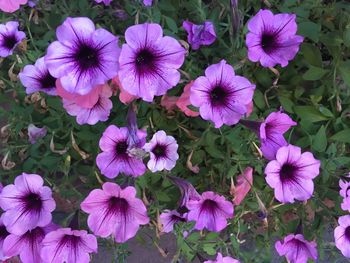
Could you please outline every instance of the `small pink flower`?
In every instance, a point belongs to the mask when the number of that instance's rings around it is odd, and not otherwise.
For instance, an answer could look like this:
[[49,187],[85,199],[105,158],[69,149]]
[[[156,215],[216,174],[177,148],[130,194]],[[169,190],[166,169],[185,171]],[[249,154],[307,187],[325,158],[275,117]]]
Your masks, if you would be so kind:
[[29,1],[27,0],[0,0],[0,10],[2,10],[4,12],[12,13],[16,11],[20,8],[20,5],[23,5],[27,3]]
[[178,223],[179,222],[184,222],[187,220],[175,210],[165,210],[160,216],[160,222],[162,225],[162,232],[167,233],[169,233],[173,231],[174,224]]
[[194,117],[199,116],[199,112],[196,112],[187,107],[190,105],[191,105],[190,98],[191,90],[192,84],[193,86],[194,81],[190,81],[184,88],[184,90],[183,92],[176,103],[177,107],[187,116],[190,117]]
[[132,95],[129,93],[123,88],[118,76],[117,76],[112,79],[112,83],[118,88],[120,92],[119,95],[119,99],[123,104],[127,105],[131,103],[133,101],[139,98],[139,97]]
[[250,190],[253,183],[253,168],[249,167],[248,167],[244,170],[243,174],[239,175],[237,179],[237,184],[234,189],[234,199],[233,203],[237,206],[238,205],[242,202],[245,197]]
[[221,253],[218,253],[217,256],[216,260],[210,260],[203,262],[206,263],[241,263],[236,259],[231,258],[233,257],[223,257]]
[[180,97],[174,96],[169,96],[166,94],[162,96],[161,101],[161,106],[165,107],[168,112],[173,112],[177,107],[177,102],[179,98]]

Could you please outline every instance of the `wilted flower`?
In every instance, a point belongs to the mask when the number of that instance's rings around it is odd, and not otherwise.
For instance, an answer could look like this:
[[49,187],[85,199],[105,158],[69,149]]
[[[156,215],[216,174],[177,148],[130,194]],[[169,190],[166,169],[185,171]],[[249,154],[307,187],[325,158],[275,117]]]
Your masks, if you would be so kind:
[[6,227],[3,223],[3,220],[1,215],[0,220],[0,262],[1,260],[5,260],[10,257],[8,257],[4,255],[3,250],[3,245],[4,241],[8,235],[10,235],[11,234],[7,231]]
[[29,1],[27,0],[0,0],[0,10],[2,10],[4,12],[12,13],[19,9],[21,7],[19,6],[25,4]]
[[136,99],[138,99],[138,97],[130,94],[123,88],[118,76],[112,79],[112,83],[116,86],[117,89],[119,89],[119,99],[122,103],[127,105],[129,104]]
[[200,230],[207,228],[209,231],[218,232],[225,228],[227,225],[227,219],[232,218],[234,214],[234,210],[232,202],[226,201],[224,197],[213,192],[208,191],[201,194],[200,200],[189,200],[186,205],[189,210],[187,217],[188,221],[196,221],[195,229]]
[[201,45],[206,46],[210,45],[215,42],[216,38],[216,35],[214,26],[212,22],[210,21],[206,21],[202,24],[198,25],[194,24],[191,22],[187,20],[183,22],[183,27],[187,32],[187,40],[188,42],[191,46],[193,50],[195,50],[199,49]]
[[37,60],[34,65],[26,65],[23,70],[23,71],[18,74],[19,78],[24,87],[26,87],[26,93],[29,94],[39,91],[41,91],[50,95],[56,95],[56,80],[49,72],[47,68],[43,57]]
[[275,248],[280,256],[285,256],[289,263],[307,263],[309,259],[313,260],[317,260],[317,248],[316,250],[317,244],[313,241],[309,241],[305,240],[303,235],[299,234],[293,235],[295,234],[290,234],[282,240],[275,243]]
[[243,200],[247,194],[250,190],[253,183],[253,168],[249,167],[248,167],[244,170],[243,174],[239,175],[237,179],[237,184],[238,185],[234,186],[233,193],[234,198],[233,202],[236,206],[240,204]]
[[10,234],[4,241],[3,248],[4,254],[9,257],[13,257],[19,255],[22,263],[41,263],[42,261],[40,258],[40,253],[42,246],[42,242],[46,234],[58,228],[55,224],[50,224],[44,227],[36,227],[35,229],[29,230],[25,233],[21,235]]
[[226,256],[228,257],[223,257],[221,253],[218,253],[217,256],[216,260],[208,260],[203,263],[240,263],[239,260],[233,259],[232,257]]
[[260,10],[248,23],[248,28],[249,32],[246,37],[246,44],[248,48],[248,59],[254,62],[260,61],[260,62],[263,67],[273,67],[277,64],[279,64],[283,67],[287,66],[289,61],[293,59],[298,51],[300,45],[303,41],[303,36],[296,35],[297,29],[296,18],[296,14],[286,14],[286,13],[274,15],[270,10]]
[[179,157],[178,152],[177,154],[178,145],[174,137],[166,135],[165,131],[157,131],[153,136],[149,143],[146,143],[143,147],[145,151],[150,153],[150,159],[147,164],[147,167],[153,172],[161,171],[165,169],[169,171],[175,167],[176,162]]
[[73,263],[86,263],[90,262],[90,253],[97,253],[97,241],[95,236],[86,232],[88,231],[82,230],[73,230],[70,228],[60,228],[60,229],[50,232],[47,234],[42,242],[41,257],[44,263],[62,263],[66,262]]
[[90,192],[86,199],[81,204],[81,209],[85,212],[89,214],[88,221],[88,225],[91,230],[96,235],[103,237],[113,236],[116,242],[122,243],[135,236],[141,224],[142,225],[149,224],[149,219],[147,215],[147,210],[142,201],[136,197],[136,189],[130,186],[122,189],[118,184],[108,182],[103,184],[102,189],[96,189]]
[[[24,32],[20,31],[18,31],[19,23],[15,21],[10,21],[5,24],[0,24],[0,57],[6,57],[13,54],[13,52],[17,45],[26,37]],[[7,1],[9,0],[4,0]]]
[[113,1],[111,0],[95,0],[96,3],[102,3],[102,2],[106,5],[111,5],[109,4]]
[[125,33],[126,44],[123,45],[119,60],[120,64],[120,70],[118,74],[123,88],[130,94],[140,97],[146,101],[151,102],[155,96],[164,95],[167,90],[178,84],[180,77],[178,70],[184,62],[185,55],[185,51],[176,39],[167,36],[163,36],[163,31],[160,25],[146,23],[132,26],[127,29]]
[[192,184],[185,180],[184,179],[172,176],[168,176],[168,177],[180,190],[181,194],[180,207],[185,207],[190,200],[201,200],[201,196],[196,190],[193,186]]
[[[99,146],[103,153],[98,154],[96,159],[96,163],[99,168],[104,175],[109,178],[114,178],[120,174],[118,173],[123,173],[127,175],[135,177],[140,176],[145,172],[146,168],[142,160],[128,154],[128,150],[130,146],[128,142],[129,134],[128,128],[124,127],[120,128],[114,125],[110,125],[104,132],[99,142]],[[139,140],[138,147],[142,147],[145,142],[146,132],[142,130],[137,130],[137,136]]]
[[51,75],[60,79],[63,88],[72,93],[78,93],[83,95],[88,93],[97,85],[103,84],[108,80],[112,78],[117,74],[119,66],[118,62],[120,51],[118,44],[118,38],[113,35],[105,29],[95,29],[94,23],[90,19],[83,17],[72,18],[68,17],[61,26],[57,28],[56,33],[58,41],[53,42],[49,45],[45,59],[48,68]]
[[287,145],[289,146],[284,146],[279,149],[276,154],[276,159],[269,162],[265,168],[266,180],[270,187],[274,188],[275,198],[282,203],[294,203],[295,200],[303,201],[307,200],[312,196],[314,189],[313,179],[319,175],[320,161],[315,159],[312,153],[310,152],[301,153],[301,148],[293,145]]
[[184,222],[187,220],[175,210],[165,210],[160,216],[160,222],[162,225],[162,232],[167,233],[169,233],[173,231],[174,224],[178,223],[179,222]]
[[255,86],[245,78],[240,76],[235,76],[233,67],[227,64],[223,59],[220,63],[209,66],[205,71],[205,75],[197,78],[191,88],[191,93],[190,98],[191,102],[194,106],[199,107],[201,117],[206,120],[210,120],[214,122],[216,128],[220,128],[223,124],[230,125],[236,124],[247,112],[247,106],[252,100]]
[[29,140],[31,144],[35,144],[36,143],[38,139],[45,137],[47,133],[47,129],[45,127],[39,128],[32,124],[29,124],[28,128],[28,132]]
[[3,215],[3,222],[9,232],[13,234],[20,235],[39,226],[39,227],[43,227],[49,224],[52,218],[51,212],[55,209],[55,202],[52,196],[52,192],[50,188],[46,186],[43,186],[44,181],[39,175],[22,173],[22,174],[16,177],[14,184],[12,184],[5,186],[0,194],[0,207],[5,211]]
[[350,239],[350,215],[346,215],[345,216],[341,216],[338,220],[339,226],[336,227],[334,231],[334,237],[336,246],[341,252],[345,257],[350,258],[350,245],[349,247]]

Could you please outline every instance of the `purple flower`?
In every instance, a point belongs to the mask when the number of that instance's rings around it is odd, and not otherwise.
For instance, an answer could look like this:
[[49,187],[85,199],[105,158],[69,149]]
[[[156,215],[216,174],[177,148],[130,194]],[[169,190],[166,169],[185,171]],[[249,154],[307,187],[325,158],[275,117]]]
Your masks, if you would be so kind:
[[317,244],[313,241],[309,241],[305,240],[303,235],[299,234],[293,235],[295,234],[290,234],[283,239],[285,240],[277,241],[275,244],[275,248],[280,256],[285,256],[289,263],[307,263],[309,259],[313,260],[317,260],[317,248],[316,250]]
[[58,228],[55,224],[50,224],[44,227],[37,227],[34,229],[30,230],[25,233],[21,235],[10,234],[4,241],[3,248],[4,254],[9,257],[13,257],[19,255],[22,263],[41,263],[40,256],[40,251],[42,247],[42,242],[46,234]]
[[49,72],[46,66],[45,62],[44,57],[37,59],[34,65],[26,65],[23,70],[23,71],[18,74],[19,78],[24,87],[26,87],[26,93],[29,94],[39,91],[41,91],[50,95],[56,95],[56,80]]
[[[130,155],[128,151],[130,146],[128,140],[129,133],[128,132],[128,128],[124,127],[119,128],[114,125],[110,125],[104,132],[99,142],[99,146],[103,153],[98,154],[96,160],[97,165],[101,171],[102,174],[109,178],[114,178],[120,174],[118,173],[123,173],[127,175],[135,177],[143,175],[146,170],[146,168],[142,160],[139,159],[134,156]],[[145,142],[146,132],[142,130],[138,130],[137,135],[139,140],[138,147],[142,147]]]
[[68,17],[61,26],[57,27],[56,34],[58,40],[49,45],[45,59],[50,74],[56,78],[60,78],[61,83],[64,89],[72,93],[78,93],[82,95],[86,94],[97,85],[103,84],[108,80],[112,78],[117,74],[119,66],[118,62],[120,51],[118,44],[118,38],[113,35],[105,29],[95,29],[94,23],[90,19],[83,17],[74,18]]
[[100,121],[107,121],[113,106],[112,102],[109,98],[112,96],[112,92],[111,88],[107,85],[99,85],[94,89],[99,89],[98,99],[92,107],[84,107],[79,105],[75,100],[71,100],[63,99],[63,106],[69,115],[78,117],[76,119],[77,123],[81,125],[85,124],[94,125]]
[[201,45],[207,46],[210,45],[215,42],[216,38],[216,35],[214,26],[212,22],[211,21],[207,21],[202,24],[198,25],[194,24],[191,22],[187,20],[183,22],[183,26],[185,30],[186,30],[188,35],[187,38],[188,43],[190,44],[193,50],[195,50],[199,49]]
[[296,14],[286,14],[286,13],[274,15],[270,10],[260,10],[248,23],[248,28],[249,32],[246,37],[246,44],[248,48],[248,58],[253,62],[259,61],[263,67],[273,67],[277,64],[279,64],[283,67],[287,66],[289,61],[293,59],[298,51],[300,45],[303,41],[303,36],[296,35],[297,29],[296,18]]
[[227,219],[232,218],[234,214],[234,210],[232,202],[226,201],[224,197],[208,190],[207,192],[202,193],[200,200],[188,200],[187,207],[189,210],[187,217],[188,221],[196,221],[195,229],[200,230],[207,228],[209,231],[218,232],[225,228],[227,225]]
[[15,21],[10,21],[5,24],[0,24],[0,57],[6,57],[13,54],[13,52],[17,45],[26,37],[24,32],[20,31],[18,31],[19,23]]
[[343,198],[343,202],[342,200],[341,206],[342,210],[346,211],[350,211],[350,191],[349,193],[350,187],[350,182],[348,181],[350,176],[350,173],[346,178],[346,180],[344,180],[340,179],[339,184],[340,188],[341,188],[339,192],[340,196],[344,197]]
[[111,5],[109,4],[113,1],[111,0],[95,0],[96,3],[102,3],[102,2],[106,5]]
[[143,0],[143,4],[146,6],[152,6],[153,0]]
[[301,148],[293,145],[287,145],[289,146],[284,146],[279,149],[276,154],[276,159],[269,162],[265,168],[266,180],[270,187],[274,188],[275,198],[282,203],[294,203],[295,200],[303,201],[307,200],[312,196],[314,189],[313,179],[319,175],[320,161],[315,159],[312,153],[309,152],[301,153]]
[[7,231],[5,224],[4,226],[3,221],[2,216],[1,215],[0,220],[0,261],[8,259],[10,257],[5,256],[3,252],[3,248],[4,240],[7,239],[5,238],[11,234]]
[[191,200],[201,200],[201,196],[196,190],[191,183],[181,178],[170,176],[167,177],[180,189],[181,195],[180,207],[188,206],[187,205],[187,203]]
[[340,216],[338,220],[339,226],[336,227],[334,231],[334,237],[336,246],[341,252],[345,257],[350,258],[350,215],[346,215],[344,216]]
[[176,161],[179,157],[178,152],[177,154],[178,145],[176,142],[175,138],[171,136],[167,136],[165,132],[161,130],[155,133],[149,143],[146,143],[143,148],[150,153],[150,159],[147,164],[147,167],[153,172],[161,171],[165,169],[169,171],[173,169],[176,165]]
[[185,55],[185,51],[176,39],[166,36],[163,37],[163,31],[160,25],[146,23],[129,27],[125,33],[126,44],[123,45],[119,61],[120,65],[119,78],[122,84],[124,90],[133,95],[140,97],[146,101],[151,102],[155,96],[164,95],[169,89],[178,84],[180,77],[178,70],[184,62]]
[[88,221],[88,226],[95,235],[103,237],[107,237],[112,234],[116,242],[121,243],[135,236],[141,224],[142,225],[149,224],[149,219],[147,215],[147,210],[141,199],[136,197],[136,189],[130,186],[122,189],[118,184],[108,182],[103,184],[102,189],[96,189],[91,192],[81,204],[81,209],[85,212],[89,214]]
[[192,105],[199,107],[200,114],[203,119],[213,121],[216,128],[220,128],[223,124],[230,125],[236,124],[247,112],[247,106],[252,100],[255,86],[245,78],[240,76],[235,76],[233,67],[227,64],[225,60],[221,60],[220,63],[209,66],[205,71],[205,76],[198,77],[191,88],[190,98]]
[[180,215],[177,211],[173,210],[165,210],[160,216],[160,222],[162,225],[162,232],[167,233],[169,233],[173,231],[174,224],[178,223],[179,222],[185,222],[186,220],[184,216]]
[[44,181],[39,175],[22,173],[22,174],[16,177],[14,184],[12,184],[5,186],[0,194],[0,207],[5,211],[3,215],[3,222],[9,232],[13,234],[20,235],[39,226],[43,227],[49,224],[52,218],[51,212],[55,209],[55,202],[52,196],[52,192],[50,188],[46,186],[43,186]]
[[36,143],[38,139],[45,137],[47,133],[47,129],[45,127],[39,128],[32,124],[29,124],[28,128],[28,132],[29,140],[31,144],[35,144]]
[[72,263],[86,263],[90,262],[90,253],[97,253],[97,241],[95,236],[86,232],[88,231],[82,230],[73,230],[70,228],[61,228],[47,234],[42,242],[41,257],[44,263],[63,263],[67,262]]
[[223,257],[221,253],[218,253],[217,256],[216,260],[210,260],[203,262],[206,263],[241,263],[238,260],[234,259],[231,257]]

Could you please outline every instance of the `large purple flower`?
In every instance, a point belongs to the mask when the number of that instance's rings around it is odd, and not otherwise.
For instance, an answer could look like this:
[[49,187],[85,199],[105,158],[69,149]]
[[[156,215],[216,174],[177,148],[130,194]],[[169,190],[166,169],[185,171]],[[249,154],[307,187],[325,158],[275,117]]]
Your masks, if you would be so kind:
[[164,36],[161,26],[157,24],[152,24],[146,23],[129,27],[125,33],[126,44],[123,45],[119,60],[120,64],[119,78],[124,89],[131,94],[140,97],[146,101],[151,102],[155,96],[164,95],[169,89],[178,84],[180,77],[178,70],[184,62],[185,54],[185,49],[181,47],[178,41],[172,37]]
[[233,205],[231,202],[225,200],[225,198],[211,191],[203,192],[199,200],[188,200],[187,207],[189,210],[187,217],[188,221],[196,221],[195,229],[200,230],[207,228],[209,231],[218,232],[225,228],[227,225],[227,219],[232,218],[234,214],[234,210]]
[[18,74],[19,78],[24,87],[26,87],[26,94],[30,94],[34,92],[41,91],[50,95],[56,95],[56,80],[49,72],[45,63],[44,57],[37,59],[34,65],[26,65],[23,70],[23,71]]
[[216,260],[212,260],[204,261],[204,263],[240,263],[240,261],[231,257],[227,256],[228,257],[223,257],[221,253],[218,253],[217,256]]
[[142,225],[149,224],[149,219],[147,215],[147,210],[142,201],[136,197],[136,189],[130,186],[123,189],[117,184],[108,182],[103,184],[102,189],[96,189],[90,192],[88,196],[81,204],[81,209],[85,212],[89,214],[88,221],[88,225],[95,235],[103,237],[107,237],[112,234],[116,242],[122,243],[135,236],[141,224]]
[[212,22],[210,21],[206,21],[202,24],[198,25],[194,24],[191,22],[187,20],[183,22],[183,26],[185,30],[186,30],[188,35],[187,38],[188,43],[190,44],[193,50],[195,50],[199,49],[201,45],[205,45],[206,46],[211,45],[216,39],[216,35],[214,26]]
[[157,131],[153,136],[149,143],[146,143],[143,148],[150,153],[150,159],[147,164],[148,168],[153,172],[165,170],[171,171],[175,166],[176,162],[179,157],[178,152],[177,154],[178,145],[174,137],[165,135],[167,134],[163,131]]
[[97,253],[97,240],[95,236],[86,232],[88,231],[82,230],[73,230],[70,228],[61,228],[59,229],[48,233],[42,242],[41,257],[44,263],[86,263],[90,262],[90,258],[89,253]]
[[52,218],[51,212],[55,209],[55,202],[52,196],[52,192],[50,188],[46,186],[43,186],[44,180],[38,175],[24,173],[16,177],[14,184],[12,184],[5,186],[0,194],[0,206],[5,211],[3,215],[3,222],[9,232],[13,234],[20,235],[39,226],[39,227],[43,227],[49,224]]
[[11,234],[7,231],[5,224],[4,226],[3,222],[2,217],[0,217],[0,261],[5,260],[10,257],[5,256],[3,252],[3,248],[4,240],[7,239],[5,238]]
[[248,23],[249,32],[246,37],[246,44],[248,48],[248,58],[254,62],[260,61],[261,65],[265,67],[273,67],[277,64],[279,64],[283,67],[287,66],[289,61],[293,59],[298,51],[300,45],[303,41],[303,36],[296,35],[297,29],[296,18],[296,14],[280,14],[274,15],[270,10],[260,10]]
[[[137,158],[129,153],[129,147],[135,147],[135,145],[130,145],[129,138],[129,132],[128,128],[124,127],[119,128],[114,125],[110,125],[104,132],[100,140],[99,145],[102,152],[97,156],[96,161],[97,165],[101,171],[102,174],[109,178],[114,178],[121,173],[135,177],[143,175],[146,169],[146,168],[142,160]],[[146,132],[142,130],[137,130],[137,136],[139,141],[136,146],[141,147],[143,146],[145,142]]]
[[276,154],[276,159],[269,162],[265,168],[266,180],[270,187],[274,188],[275,198],[282,203],[294,203],[295,200],[303,201],[307,200],[312,196],[314,189],[313,179],[319,175],[320,161],[315,159],[312,153],[309,152],[301,153],[301,148],[293,145],[287,145],[289,146],[284,146],[279,149]]
[[17,45],[25,38],[25,33],[21,31],[18,31],[19,23],[15,21],[10,21],[5,24],[0,24],[0,57],[6,57],[12,54]]
[[199,107],[201,117],[206,120],[210,120],[214,122],[216,128],[220,128],[223,124],[230,125],[236,124],[247,112],[247,106],[252,100],[255,86],[245,78],[240,76],[235,76],[233,67],[227,64],[223,59],[220,63],[209,66],[205,71],[205,76],[197,78],[191,88],[190,100],[193,106]]
[[58,40],[49,45],[45,59],[50,74],[56,78],[60,78],[63,88],[72,93],[86,94],[97,85],[103,84],[108,80],[116,76],[119,68],[118,62],[120,51],[118,44],[118,38],[106,30],[101,28],[96,30],[94,24],[90,19],[83,17],[74,18],[68,17],[61,26],[57,27],[56,34]]
[[162,225],[162,232],[167,233],[169,233],[173,231],[174,225],[175,224],[179,222],[184,222],[186,221],[186,217],[181,215],[175,210],[166,210],[160,214],[160,222]]
[[316,250],[317,244],[313,241],[309,241],[305,240],[303,235],[299,234],[293,235],[295,234],[290,234],[283,239],[285,240],[277,241],[275,244],[275,248],[280,256],[285,256],[290,263],[307,263],[309,259],[313,260],[317,260],[317,248]]
[[13,257],[19,255],[22,263],[41,263],[42,261],[40,258],[40,253],[42,246],[42,242],[46,234],[58,228],[55,224],[50,224],[44,227],[37,227],[34,229],[30,230],[25,233],[21,235],[10,234],[4,241],[3,250],[5,255],[9,257]]

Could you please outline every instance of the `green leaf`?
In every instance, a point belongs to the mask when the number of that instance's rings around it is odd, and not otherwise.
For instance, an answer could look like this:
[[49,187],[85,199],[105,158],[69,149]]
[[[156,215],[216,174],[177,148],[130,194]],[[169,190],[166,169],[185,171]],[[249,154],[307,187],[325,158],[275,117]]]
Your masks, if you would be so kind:
[[178,28],[176,23],[172,18],[168,17],[165,16],[165,20],[168,27],[173,33],[177,33],[178,32]]
[[313,81],[321,79],[327,72],[328,71],[321,68],[319,68],[312,66],[311,65],[307,72],[304,73],[303,78],[304,79],[309,81]]
[[350,143],[350,129],[346,129],[344,130],[343,130],[337,133],[330,138],[332,140],[340,142],[349,143]]
[[343,38],[345,46],[350,47],[350,27],[346,28],[346,29],[343,34]]
[[322,58],[321,53],[319,49],[313,45],[308,43],[304,43],[301,47],[301,51],[304,57],[308,63],[316,67],[322,67]]
[[305,121],[314,123],[315,122],[324,121],[329,119],[330,118],[324,115],[318,110],[315,107],[311,106],[295,106],[294,109],[295,113],[302,119]]
[[298,25],[299,33],[304,36],[309,38],[315,42],[318,42],[321,28],[321,25],[319,24],[314,23],[310,21],[305,21],[307,22],[303,22]]
[[319,152],[323,152],[326,150],[327,144],[326,130],[324,126],[322,125],[320,129],[318,131],[314,137],[313,135],[313,141],[312,145],[313,149]]
[[214,243],[208,243],[203,245],[203,250],[209,255],[215,255],[216,253],[216,249],[214,248],[216,244]]
[[285,111],[289,112],[287,113],[292,113],[294,112],[293,109],[294,104],[293,101],[288,98],[289,97],[280,96],[279,99],[280,102]]
[[340,74],[342,78],[348,87],[350,87],[350,60],[348,60],[348,61],[340,63],[339,68],[338,66],[338,70],[340,71]]

